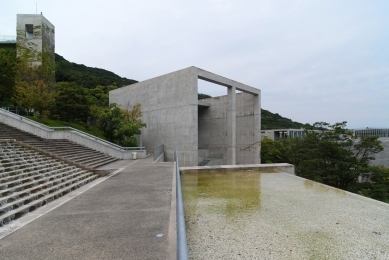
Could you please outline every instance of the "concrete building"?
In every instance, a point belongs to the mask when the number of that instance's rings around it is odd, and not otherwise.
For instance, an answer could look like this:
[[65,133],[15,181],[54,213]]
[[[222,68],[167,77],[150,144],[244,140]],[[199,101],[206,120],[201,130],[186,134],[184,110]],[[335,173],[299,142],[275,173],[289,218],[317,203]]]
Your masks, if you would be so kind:
[[54,64],[55,60],[55,28],[53,24],[49,21],[41,14],[17,14],[17,43],[19,44],[18,53],[22,51],[23,47],[32,49],[36,52],[36,56],[33,64],[41,64],[43,58],[46,62],[50,62]]
[[268,130],[261,130],[261,136],[262,138],[266,136],[274,141],[278,141],[280,139],[290,137],[300,137],[304,135],[305,134],[304,129],[270,129]]
[[354,134],[358,137],[369,136],[377,136],[381,138],[389,138],[389,128],[368,128],[364,129],[354,130]]
[[[142,130],[141,142],[149,151],[159,144],[165,144],[165,160],[170,161],[174,159],[174,149],[178,149],[181,166],[194,166],[199,164],[199,147],[210,154],[215,153],[221,154],[221,164],[260,164],[260,129],[261,121],[260,90],[195,67],[184,69],[134,84],[111,91],[109,95],[110,103],[116,103],[124,108],[129,109],[136,103],[141,103],[143,115],[142,119],[148,126]],[[228,95],[198,101],[198,79],[221,85],[227,88]],[[237,94],[237,90],[243,92]]]

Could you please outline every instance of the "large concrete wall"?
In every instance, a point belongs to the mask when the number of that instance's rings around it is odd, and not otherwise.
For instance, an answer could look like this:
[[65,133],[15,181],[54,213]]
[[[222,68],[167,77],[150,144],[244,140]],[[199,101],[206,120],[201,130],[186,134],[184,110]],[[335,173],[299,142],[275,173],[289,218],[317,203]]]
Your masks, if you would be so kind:
[[[199,143],[199,148],[208,148],[209,146],[210,158],[214,154],[223,153],[223,163],[227,165],[227,148],[228,144],[227,135],[227,116],[228,96],[222,96],[219,97],[200,100],[211,105],[208,107],[199,107],[198,125]],[[254,96],[247,93],[240,93],[236,95],[236,164],[249,164],[254,162],[259,163],[260,157],[260,149],[258,141],[255,138],[255,132],[259,133],[260,129],[255,129],[254,110]]]
[[197,165],[197,159],[198,155],[197,148],[198,139],[197,124],[198,107],[197,92],[197,88],[198,80],[195,66],[164,75],[114,90],[110,92],[109,103],[116,103],[124,108],[129,109],[137,103],[141,103],[141,107],[143,114],[142,119],[148,126],[142,129],[142,143],[148,150],[152,150],[156,145],[165,144],[165,160],[170,161],[174,160],[174,151],[177,146],[181,166]]

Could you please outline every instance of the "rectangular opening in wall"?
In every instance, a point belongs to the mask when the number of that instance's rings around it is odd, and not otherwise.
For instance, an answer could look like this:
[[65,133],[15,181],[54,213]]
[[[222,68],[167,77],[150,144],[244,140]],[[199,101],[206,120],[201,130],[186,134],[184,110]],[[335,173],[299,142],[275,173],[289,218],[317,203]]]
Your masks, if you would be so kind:
[[25,30],[26,38],[28,39],[32,39],[34,38],[33,29],[33,24],[25,24]]
[[198,91],[199,95],[198,116],[198,164],[201,166],[211,166],[224,164],[224,156],[227,140],[227,99],[228,87],[200,79],[198,79]]

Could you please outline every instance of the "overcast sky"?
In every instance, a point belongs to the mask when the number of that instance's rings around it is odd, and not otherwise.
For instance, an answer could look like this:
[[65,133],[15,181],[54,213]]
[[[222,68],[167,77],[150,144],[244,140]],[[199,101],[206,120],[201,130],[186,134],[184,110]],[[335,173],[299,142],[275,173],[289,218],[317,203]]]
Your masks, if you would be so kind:
[[[389,0],[316,0],[286,1],[268,0],[256,1],[234,0],[153,0],[102,1],[70,0],[3,0],[0,9],[0,35],[15,35],[16,14],[33,14],[41,12],[55,27],[56,52],[69,61],[109,70],[121,76],[141,81],[191,66],[195,66],[262,90],[262,108],[299,122],[312,124],[317,121],[335,122],[348,121],[348,128],[389,127]],[[224,95],[228,92],[224,87],[199,81],[199,92],[217,96]]]

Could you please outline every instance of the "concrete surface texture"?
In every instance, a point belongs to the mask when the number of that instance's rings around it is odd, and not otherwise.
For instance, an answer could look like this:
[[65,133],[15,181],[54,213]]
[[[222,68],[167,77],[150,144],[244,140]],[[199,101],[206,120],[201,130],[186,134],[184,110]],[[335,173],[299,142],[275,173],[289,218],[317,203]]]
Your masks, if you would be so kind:
[[[198,165],[199,127],[202,131],[222,131],[226,137],[219,139],[220,148],[223,152],[224,164],[249,163],[259,163],[260,119],[260,90],[195,67],[184,69],[121,88],[114,90],[110,92],[110,103],[116,103],[124,108],[129,109],[137,103],[141,103],[143,115],[142,119],[148,126],[142,130],[142,142],[147,150],[161,144],[165,144],[165,160],[171,162],[174,158],[174,151],[177,147],[181,166],[193,166]],[[204,109],[210,108],[204,101],[198,102],[198,79],[204,80],[227,87],[229,95],[227,97],[226,105],[218,105],[212,110],[223,109],[218,111],[224,117],[213,127],[223,127],[223,129],[206,128],[200,125],[199,118],[199,105]],[[239,120],[236,116],[240,98],[237,99],[236,90],[240,90],[253,96],[245,111],[247,117],[246,127],[251,126],[249,137],[237,132],[237,125]],[[243,138],[242,144],[250,146],[244,153],[240,152],[242,148],[239,142]],[[201,122],[207,122],[207,114],[203,112]],[[208,132],[208,140],[215,137]],[[248,124],[249,119],[252,123]]]
[[128,167],[120,172],[81,194],[59,207],[44,215],[0,240],[0,259],[166,259],[168,255],[169,241],[169,230],[172,196],[172,185],[174,173],[173,163],[152,164],[152,157],[143,160],[129,161],[120,161],[102,168],[107,169],[111,167]]

